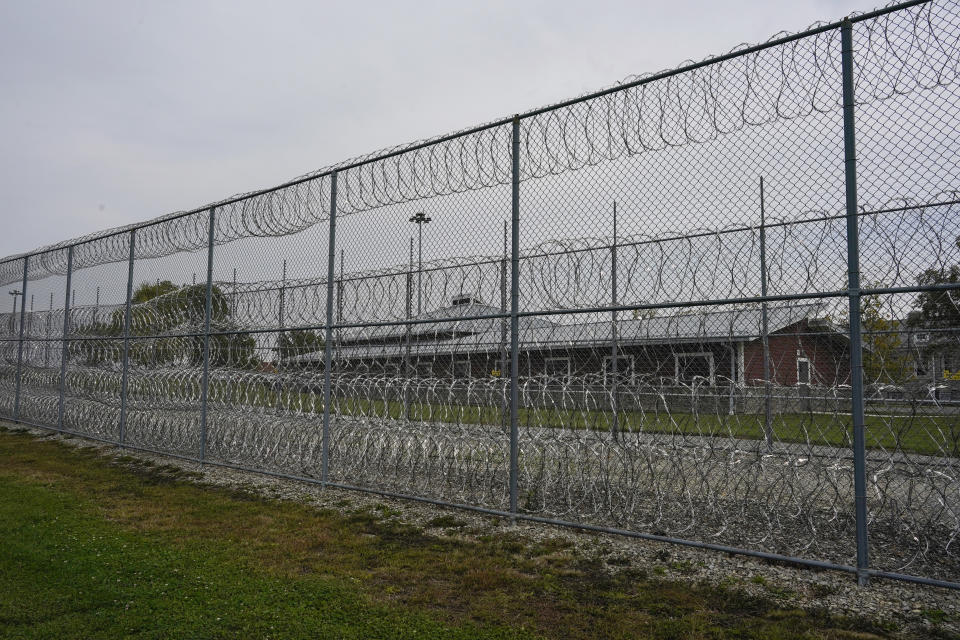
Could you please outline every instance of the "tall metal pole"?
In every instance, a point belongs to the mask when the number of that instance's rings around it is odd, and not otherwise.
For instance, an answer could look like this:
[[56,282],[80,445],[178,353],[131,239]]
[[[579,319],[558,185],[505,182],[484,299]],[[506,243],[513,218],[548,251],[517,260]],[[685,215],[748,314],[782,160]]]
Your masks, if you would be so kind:
[[765,203],[764,178],[760,176],[760,246],[761,280],[761,295],[764,299],[761,303],[763,373],[765,390],[764,395],[764,402],[765,412],[764,427],[765,439],[768,449],[773,447],[773,432],[772,399],[773,386],[771,378],[768,307],[765,299],[768,294],[766,250]]
[[736,376],[737,354],[736,348],[732,340],[731,341],[729,346],[730,354],[730,374],[729,397],[728,415],[734,415],[735,411],[735,396]]
[[278,320],[279,328],[282,329],[285,327],[285,286],[287,274],[287,262],[284,258],[282,265],[282,274],[281,285],[279,293],[279,315]]
[[[343,275],[343,249],[340,249],[340,277],[337,282],[337,324],[343,324],[343,292],[344,288]],[[340,350],[343,345],[343,328],[337,330],[337,353],[340,353]]]
[[512,186],[511,219],[511,314],[510,318],[511,334],[510,427],[510,446],[509,461],[510,467],[509,488],[510,492],[509,503],[511,513],[517,513],[519,465],[519,379],[519,250],[520,210],[519,204],[520,170],[519,156],[520,146],[520,118],[516,115],[513,120],[512,133]]
[[[31,293],[30,298],[30,307],[26,319],[26,340],[30,342],[30,338],[34,337],[34,324],[35,320],[34,307],[34,294]],[[28,360],[32,357],[31,350],[27,350],[26,360]]]
[[417,295],[418,297],[417,310],[418,318],[422,313],[422,237],[423,223],[418,223],[418,264],[417,287]]
[[200,460],[205,460],[207,438],[209,389],[210,350],[210,338],[212,311],[213,270],[215,238],[215,217],[216,207],[209,209],[207,268],[203,344],[203,354],[201,392],[201,407]]
[[[612,378],[611,383],[611,405],[612,417],[611,430],[615,441],[618,437],[619,427],[619,408],[618,404],[619,382],[619,371],[618,366],[619,354],[617,316],[615,308],[611,313],[611,365],[610,369]],[[617,202],[613,201],[613,236],[611,248],[611,303],[614,308],[618,305],[617,264],[617,240],[618,236],[617,221]]]
[[52,328],[52,321],[53,301],[54,295],[52,291],[50,294],[49,308],[45,324],[45,334],[46,340],[44,348],[44,368],[48,368],[50,365],[49,361],[50,351],[50,343]]
[[70,245],[68,251],[63,328],[63,335],[59,387],[58,418],[58,430],[62,431],[64,427],[66,375],[69,353],[69,347],[68,338],[72,330],[70,320],[71,307],[70,302],[70,293],[72,285],[72,277],[74,250],[74,245]]
[[855,103],[852,23],[845,19],[841,26],[845,179],[848,269],[848,290],[850,325],[851,410],[853,424],[854,472],[858,584],[864,586],[868,583],[869,553],[867,523],[865,444],[865,434],[861,324],[861,308],[858,217],[857,168],[855,137]]
[[337,284],[337,323],[343,323],[343,290],[344,284],[343,280],[344,276],[344,250],[341,248],[339,258],[339,276]]
[[[339,275],[337,293],[337,323],[342,324],[344,319],[343,308],[344,286],[344,250],[340,249]],[[336,340],[338,351],[342,344],[342,340],[343,330],[338,328]]]
[[330,179],[330,207],[328,249],[327,293],[324,347],[323,425],[322,436],[321,463],[321,480],[324,485],[329,481],[329,452],[332,374],[332,351],[334,264],[335,258],[336,236],[337,186],[337,172],[332,172]]
[[[411,417],[411,410],[409,398],[409,381],[411,377],[411,357],[412,325],[408,322],[405,328],[404,376],[406,379],[404,383],[403,396],[403,411],[405,419],[409,421]],[[409,321],[412,317],[412,294],[413,280],[412,276],[413,262],[413,237],[409,238],[409,265],[407,277],[406,296],[406,319]]]
[[284,332],[282,331],[285,327],[285,288],[287,273],[287,261],[285,258],[282,263],[282,273],[281,284],[279,292],[279,310],[278,325],[281,331],[277,335],[276,354],[277,364],[273,382],[276,405],[275,409],[278,415],[282,412],[282,396],[283,386],[280,378],[282,365],[284,341],[286,337]]
[[[422,312],[422,237],[423,225],[431,222],[431,218],[421,211],[410,217],[409,221],[417,224],[418,230],[417,291],[417,313],[419,316]],[[412,237],[411,239],[411,266],[412,264]]]
[[20,294],[19,290],[15,290],[11,292],[13,299],[13,308],[11,316],[10,331],[12,336],[17,330],[17,321],[16,317],[17,313],[17,301]]
[[[509,260],[509,224],[505,219],[503,227],[503,255],[500,267],[500,284],[501,292],[500,309],[501,313],[506,313],[508,306],[507,281],[507,267]],[[501,380],[505,382],[508,380],[509,354],[507,343],[508,327],[508,321],[506,317],[502,317],[500,323],[501,327],[499,375]],[[509,402],[506,383],[500,388],[503,395],[501,406],[501,427],[505,429],[509,410]]]
[[16,382],[14,408],[14,413],[13,417],[14,421],[18,421],[21,395],[22,373],[23,347],[24,338],[26,301],[29,256],[25,256],[24,262],[21,293],[20,294],[23,299],[20,310],[18,351],[16,377]]
[[121,403],[120,412],[120,422],[119,445],[124,446],[126,432],[127,404],[129,369],[129,360],[133,285],[136,237],[136,229],[131,229],[129,239],[130,245],[129,249],[127,286],[123,330],[123,336],[122,369],[120,399]]

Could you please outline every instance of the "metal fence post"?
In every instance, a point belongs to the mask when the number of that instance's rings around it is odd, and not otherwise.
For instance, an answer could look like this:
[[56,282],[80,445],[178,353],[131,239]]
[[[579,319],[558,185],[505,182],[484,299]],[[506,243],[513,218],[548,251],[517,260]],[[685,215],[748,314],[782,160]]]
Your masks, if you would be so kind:
[[344,261],[345,255],[343,249],[340,249],[339,258],[339,275],[337,283],[336,302],[336,319],[338,324],[343,323],[343,306],[344,284]]
[[[332,356],[333,308],[334,273],[336,231],[337,189],[337,172],[332,172],[331,177],[331,190],[328,249],[327,293],[326,310],[326,319],[324,345],[323,426],[322,435],[321,470],[321,479],[324,485],[329,481],[329,451],[331,399]],[[341,258],[341,279],[342,277],[342,256]]]
[[63,330],[62,338],[63,338],[60,373],[59,388],[58,417],[58,430],[62,431],[64,427],[65,403],[66,372],[68,364],[69,349],[68,346],[68,336],[71,330],[70,321],[71,306],[70,303],[70,293],[72,285],[72,277],[74,250],[74,247],[72,244],[68,250]]
[[[735,413],[735,400],[736,382],[737,378],[736,374],[737,360],[737,352],[732,339],[729,346],[730,356],[730,380],[729,387],[728,410],[728,415],[733,416]],[[733,329],[731,325],[731,337],[733,334]]]
[[121,402],[120,413],[120,422],[119,445],[123,446],[125,441],[126,429],[128,385],[129,371],[129,359],[133,285],[136,236],[136,229],[131,229],[130,234],[130,243],[128,263],[128,275],[124,316],[123,337],[122,370],[120,398]]
[[283,354],[284,344],[288,339],[285,330],[285,308],[287,269],[287,260],[283,259],[282,266],[281,284],[278,293],[279,301],[278,324],[280,331],[277,335],[276,352],[277,367],[271,385],[276,414],[281,416],[283,409],[283,393],[284,385],[281,377],[285,374],[283,363]]
[[[509,411],[508,383],[509,357],[507,340],[508,328],[508,321],[506,317],[502,317],[500,323],[500,360],[498,364],[499,378],[503,383],[500,389],[502,395],[501,402],[501,428],[506,429],[507,418]],[[500,312],[504,315],[507,311],[507,266],[509,259],[509,223],[504,220],[503,231],[503,252],[500,267]]]
[[509,461],[510,467],[509,488],[510,492],[509,503],[511,513],[517,514],[519,462],[518,431],[519,409],[519,288],[519,207],[520,167],[519,159],[520,139],[520,117],[515,115],[512,125],[512,187],[511,210],[511,280],[510,287],[511,309],[510,321],[511,341],[510,355],[511,359],[510,384],[510,446]]
[[52,291],[50,294],[50,301],[49,312],[46,317],[45,326],[45,333],[46,343],[44,347],[44,368],[50,367],[49,360],[51,329],[52,322],[53,300],[54,296]]
[[853,424],[854,472],[858,584],[865,586],[868,581],[869,555],[867,525],[865,447],[865,433],[860,302],[860,281],[856,153],[854,107],[855,103],[852,32],[852,23],[845,19],[841,26],[844,147],[848,270],[848,291],[850,322],[851,411]]
[[764,387],[764,427],[765,439],[768,449],[773,447],[773,437],[772,398],[773,386],[771,378],[768,307],[766,300],[768,293],[768,285],[766,255],[765,195],[764,188],[764,180],[761,175],[759,184],[760,188],[760,255],[761,277],[761,320]]
[[215,206],[209,210],[207,266],[203,344],[203,352],[201,400],[200,461],[204,461],[206,453],[209,390],[210,348],[210,339],[212,307],[213,271],[213,258],[215,241]]
[[617,225],[617,202],[613,201],[613,234],[611,248],[611,304],[614,309],[611,313],[611,405],[612,417],[611,426],[612,436],[614,440],[618,439],[619,425],[619,353],[617,315],[616,308],[618,304],[617,255],[618,230]]
[[[345,253],[343,249],[340,249],[339,260],[339,277],[337,285],[336,300],[336,321],[338,325],[344,322],[343,302],[345,291],[344,269]],[[343,328],[338,328],[336,336],[336,344],[338,349],[342,346]]]
[[[411,374],[412,324],[408,322],[405,327],[405,348],[403,364],[403,375],[405,379],[403,385],[403,419],[410,422],[412,410],[410,405],[409,388]],[[408,269],[406,277],[406,288],[405,317],[408,321],[412,320],[413,296],[413,272],[414,240],[410,236],[409,241],[409,254]]]
[[18,347],[15,394],[13,419],[16,423],[19,419],[19,414],[21,394],[23,349],[24,335],[27,285],[29,256],[24,256],[24,261],[22,283],[20,294],[21,301]]

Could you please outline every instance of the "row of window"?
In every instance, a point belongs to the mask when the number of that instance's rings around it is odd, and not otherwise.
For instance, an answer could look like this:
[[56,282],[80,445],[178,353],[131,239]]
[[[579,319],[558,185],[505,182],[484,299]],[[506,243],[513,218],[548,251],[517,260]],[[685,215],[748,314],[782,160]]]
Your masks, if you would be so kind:
[[[708,352],[674,354],[674,377],[680,381],[691,382],[698,378],[709,380],[711,384],[715,382],[714,355]],[[614,358],[606,355],[603,359],[602,372],[604,383],[614,377],[621,382],[629,383],[634,381],[634,356],[625,355]],[[554,379],[570,380],[573,376],[573,365],[571,357],[546,357],[540,375]],[[443,367],[442,375],[450,375],[455,378],[467,378],[482,372],[474,371],[476,365],[468,359],[458,359],[453,361],[449,367]],[[403,364],[390,362],[381,366],[361,365],[354,370],[361,371],[375,371],[390,375],[401,375]],[[415,362],[412,366],[414,373],[419,377],[431,377],[441,372],[436,371],[433,362]],[[505,373],[497,370],[482,373],[488,375],[499,376]]]
[[[697,380],[704,380],[714,385],[716,381],[714,354],[709,352],[674,353],[674,378],[680,382],[691,383]],[[482,373],[475,370],[476,365],[468,359],[457,359],[441,371],[437,371],[433,362],[415,362],[412,366],[416,376],[426,378],[449,375],[455,378],[468,378]],[[629,355],[603,357],[602,372],[604,385],[613,379],[629,384],[635,382],[634,357]],[[540,375],[553,379],[571,380],[574,376],[573,362],[570,357],[545,357]],[[797,356],[797,384],[810,384],[812,379],[811,361],[807,357]],[[399,363],[385,363],[381,366],[361,365],[354,370],[361,371],[374,371],[388,375],[401,375],[403,366]],[[498,370],[492,370],[481,375],[501,376],[506,373]]]

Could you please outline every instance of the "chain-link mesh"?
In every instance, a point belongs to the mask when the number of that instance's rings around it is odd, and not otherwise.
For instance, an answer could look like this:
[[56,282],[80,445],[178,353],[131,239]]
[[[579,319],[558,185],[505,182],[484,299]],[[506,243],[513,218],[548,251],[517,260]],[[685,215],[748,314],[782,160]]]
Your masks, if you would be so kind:
[[[866,568],[857,553],[857,526],[868,526],[870,569],[953,581],[960,573],[960,293],[960,117],[956,71],[960,56],[960,5],[947,1],[892,8],[671,71],[632,79],[607,90],[475,129],[351,160],[266,191],[241,195],[191,211],[66,242],[0,262],[0,282],[12,288],[0,306],[0,417],[134,447],[338,484],[538,517]],[[854,103],[843,103],[844,66],[852,73]],[[841,29],[852,35],[852,56],[842,52]],[[859,257],[859,287],[850,279],[851,257]],[[855,495],[859,461],[866,495]]]

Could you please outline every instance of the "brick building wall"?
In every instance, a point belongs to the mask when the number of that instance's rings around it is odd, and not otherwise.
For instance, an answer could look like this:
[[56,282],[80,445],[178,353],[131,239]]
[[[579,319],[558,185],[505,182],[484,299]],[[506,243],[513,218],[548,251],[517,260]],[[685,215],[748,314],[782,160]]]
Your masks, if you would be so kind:
[[[771,334],[769,338],[771,378],[775,385],[792,386],[798,384],[798,359],[806,358],[810,365],[811,385],[834,386],[849,383],[849,352],[845,337],[833,331],[812,327],[807,320]],[[744,377],[748,385],[763,384],[763,340],[757,339],[744,344]]]

